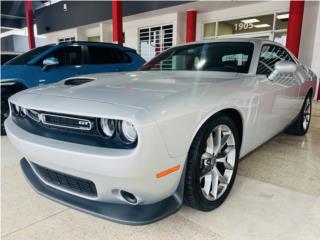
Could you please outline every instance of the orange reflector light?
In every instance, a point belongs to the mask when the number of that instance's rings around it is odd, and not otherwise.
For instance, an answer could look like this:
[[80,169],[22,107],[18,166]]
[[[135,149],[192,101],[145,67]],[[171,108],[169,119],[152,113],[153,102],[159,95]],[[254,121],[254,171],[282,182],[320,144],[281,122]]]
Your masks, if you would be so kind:
[[180,169],[180,165],[176,165],[178,166],[175,166],[171,168],[165,170],[156,174],[156,177],[159,178],[163,177],[174,172],[179,170]]

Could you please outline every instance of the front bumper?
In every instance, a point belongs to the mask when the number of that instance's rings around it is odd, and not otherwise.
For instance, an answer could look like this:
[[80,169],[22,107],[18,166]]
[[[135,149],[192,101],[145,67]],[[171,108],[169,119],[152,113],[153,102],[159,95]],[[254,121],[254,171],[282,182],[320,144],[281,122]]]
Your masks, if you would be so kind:
[[96,216],[120,223],[132,225],[141,225],[151,223],[159,220],[179,210],[183,202],[183,180],[179,185],[175,194],[157,203],[145,205],[128,205],[111,203],[99,202],[72,195],[51,187],[47,185],[39,179],[26,159],[21,159],[21,167],[26,177],[37,192],[42,195],[50,199],[70,207]]
[[[141,134],[142,138],[150,140],[142,143],[132,150],[111,149],[65,142],[32,134],[17,126],[9,116],[5,123],[7,134],[10,140],[25,156],[21,163],[24,173],[34,187],[39,193],[64,204],[114,221],[130,224],[145,224],[158,220],[179,209],[182,203],[182,195],[183,168],[186,156],[171,158],[168,153],[160,135],[151,125],[146,126]],[[33,165],[35,164],[76,177],[92,181],[96,185],[97,196],[89,196],[52,184],[41,177]],[[123,190],[134,194],[138,200],[138,205],[131,205],[124,201],[117,190]],[[157,173],[176,165],[181,165],[181,170],[160,178],[156,177]]]

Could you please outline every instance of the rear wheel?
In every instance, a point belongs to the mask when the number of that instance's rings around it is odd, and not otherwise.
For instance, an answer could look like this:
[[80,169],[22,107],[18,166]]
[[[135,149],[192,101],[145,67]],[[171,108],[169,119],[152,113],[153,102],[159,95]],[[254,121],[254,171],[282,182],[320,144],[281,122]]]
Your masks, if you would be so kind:
[[214,209],[221,205],[227,197],[233,185],[237,171],[239,154],[239,140],[236,126],[230,118],[225,115],[219,114],[208,122],[199,132],[195,138],[190,149],[188,157],[185,186],[185,200],[187,204],[194,208],[204,211],[209,211]]
[[311,119],[312,103],[312,98],[310,93],[306,98],[304,102],[303,106],[296,120],[291,124],[287,130],[287,133],[294,135],[296,135],[301,136],[306,134],[309,128],[310,123]]

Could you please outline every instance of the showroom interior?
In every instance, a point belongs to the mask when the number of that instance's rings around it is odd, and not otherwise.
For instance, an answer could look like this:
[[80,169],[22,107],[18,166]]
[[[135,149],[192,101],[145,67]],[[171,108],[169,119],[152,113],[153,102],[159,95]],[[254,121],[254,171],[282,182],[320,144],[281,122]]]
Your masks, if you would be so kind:
[[[4,56],[18,56],[38,47],[78,43],[93,44],[109,43],[135,54],[145,62],[151,61],[160,54],[176,46],[197,42],[226,41],[233,38],[263,40],[280,44],[288,49],[296,59],[308,67],[317,77],[312,94],[312,116],[308,133],[302,136],[295,136],[282,132],[249,153],[239,161],[237,176],[233,188],[225,202],[219,208],[209,212],[196,211],[184,203],[176,212],[156,222],[140,226],[128,226],[91,215],[65,205],[50,200],[36,193],[21,171],[20,160],[25,156],[17,149],[25,147],[13,145],[7,136],[1,136],[1,239],[8,239],[203,239],[229,240],[234,239],[320,239],[320,92],[319,88],[320,64],[320,1],[301,0],[273,1],[124,1],[120,0],[100,1],[63,1],[59,0],[39,1],[26,0],[24,1],[1,1],[1,65],[5,63]],[[165,175],[178,170],[180,167],[159,173]],[[130,91],[132,87],[125,85],[125,90]],[[173,93],[178,89],[172,88],[167,91]],[[118,100],[124,106],[125,100]],[[32,99],[35,104],[38,99]]]

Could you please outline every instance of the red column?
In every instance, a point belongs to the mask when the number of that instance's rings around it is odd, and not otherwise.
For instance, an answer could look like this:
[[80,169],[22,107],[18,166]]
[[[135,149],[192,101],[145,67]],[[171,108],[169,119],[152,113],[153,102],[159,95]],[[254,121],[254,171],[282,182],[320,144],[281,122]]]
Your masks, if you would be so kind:
[[195,41],[196,33],[196,25],[197,11],[195,10],[188,10],[186,14],[186,42],[191,42]]
[[291,0],[290,3],[289,17],[288,24],[287,38],[286,43],[286,47],[298,58],[301,35],[303,17],[304,7],[304,0],[298,1]]
[[122,13],[122,1],[120,0],[112,0],[112,19],[113,37],[113,42],[117,43],[121,45],[123,44],[123,32]]
[[32,4],[32,0],[25,0],[25,12],[27,28],[28,33],[28,37],[29,49],[31,49],[35,48],[35,43],[34,28],[33,15]]

